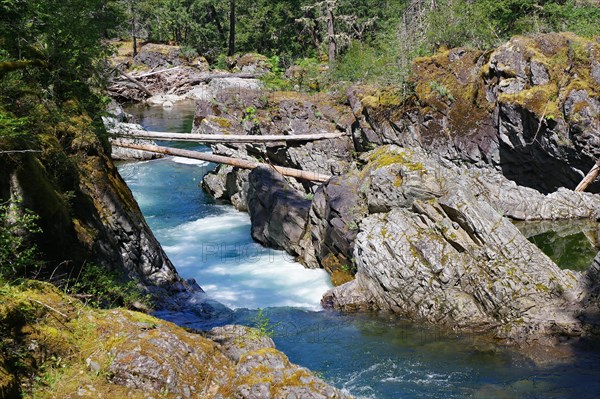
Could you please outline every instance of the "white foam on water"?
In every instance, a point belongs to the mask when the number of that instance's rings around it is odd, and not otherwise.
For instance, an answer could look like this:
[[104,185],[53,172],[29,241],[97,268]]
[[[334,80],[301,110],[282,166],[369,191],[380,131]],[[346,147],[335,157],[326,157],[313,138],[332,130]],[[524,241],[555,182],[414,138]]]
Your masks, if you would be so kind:
[[175,156],[175,157],[168,158],[173,162],[181,164],[204,166],[205,166],[209,164],[209,162],[205,161],[180,157]]
[[220,215],[207,217],[182,224],[174,228],[166,229],[157,232],[164,244],[164,249],[179,271],[187,277],[194,277],[210,297],[232,308],[259,308],[285,306],[299,307],[317,310],[321,308],[320,301],[322,296],[331,286],[327,273],[323,270],[306,269],[282,251],[265,248],[250,240],[250,220],[247,214],[235,211],[228,207],[222,207]]

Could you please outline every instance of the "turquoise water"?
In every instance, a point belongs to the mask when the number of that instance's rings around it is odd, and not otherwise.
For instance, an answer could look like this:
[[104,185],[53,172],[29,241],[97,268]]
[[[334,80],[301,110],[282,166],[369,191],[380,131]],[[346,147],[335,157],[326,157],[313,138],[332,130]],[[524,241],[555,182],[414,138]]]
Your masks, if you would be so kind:
[[[213,165],[173,158],[120,165],[119,170],[131,188],[154,232],[182,276],[196,279],[210,297],[228,306],[213,305],[209,313],[200,305],[179,313],[159,312],[159,316],[188,327],[201,329],[228,323],[252,325],[256,322],[258,308],[262,308],[274,331],[274,339],[279,349],[285,352],[293,362],[312,369],[332,384],[362,398],[571,398],[600,398],[600,348],[591,344],[580,348],[574,356],[552,366],[540,366],[517,354],[473,337],[448,334],[384,315],[352,315],[320,310],[319,298],[331,286],[325,272],[305,269],[281,252],[263,248],[251,241],[249,216],[228,206],[215,203],[198,188],[202,177]],[[154,130],[186,131],[194,109],[190,106],[173,109],[173,113],[157,108],[137,110],[143,125]],[[186,144],[189,149],[208,150],[201,146]]]

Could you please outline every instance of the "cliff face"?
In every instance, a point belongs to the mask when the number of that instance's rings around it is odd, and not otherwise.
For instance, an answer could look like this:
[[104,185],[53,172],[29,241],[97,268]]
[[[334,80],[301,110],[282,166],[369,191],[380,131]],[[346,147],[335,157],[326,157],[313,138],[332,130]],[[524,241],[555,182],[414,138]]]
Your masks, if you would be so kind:
[[196,285],[183,282],[166,256],[147,225],[129,189],[121,178],[108,154],[109,148],[101,143],[90,117],[78,115],[69,117],[37,136],[38,152],[9,154],[0,158],[0,194],[3,201],[20,200],[19,206],[31,210],[40,216],[39,224],[43,232],[34,237],[46,263],[45,272],[57,276],[63,274],[76,276],[81,267],[91,262],[138,280],[153,294],[160,295],[170,292],[199,289]]
[[[417,59],[414,65],[414,95],[407,101],[400,101],[396,93],[385,93],[357,88],[349,92],[349,99],[360,128],[354,131],[355,140],[363,147],[372,144],[396,144],[404,146],[420,147],[454,161],[492,167],[520,185],[531,187],[545,193],[564,187],[573,189],[594,164],[600,153],[600,43],[565,33],[552,33],[529,38],[517,37],[490,53],[461,49],[448,50],[429,57]],[[597,182],[589,191],[598,192],[600,187]]]
[[[598,195],[571,192],[600,156],[600,84],[599,43],[567,34],[548,34],[530,38],[518,37],[490,53],[460,49],[449,50],[415,61],[412,93],[408,97],[389,89],[354,87],[348,90],[347,104],[340,104],[336,129],[351,134],[354,160],[346,170],[329,170],[335,177],[316,189],[309,210],[304,186],[282,183],[282,178],[265,171],[241,173],[231,167],[205,179],[205,187],[224,198],[235,198],[242,208],[249,207],[256,239],[268,245],[282,247],[310,267],[325,267],[341,285],[324,297],[323,305],[345,310],[370,309],[390,311],[417,320],[461,329],[491,331],[498,337],[519,342],[598,333],[598,298],[597,265],[582,273],[561,270],[511,224],[510,220],[600,219]],[[269,126],[297,126],[298,114],[283,116],[284,104],[280,102],[279,111],[259,113],[252,131],[225,119],[240,134],[260,134]],[[217,152],[245,157],[270,155],[258,146],[214,147]],[[323,143],[310,149],[311,157],[336,161],[341,153]],[[281,165],[290,159],[284,147],[270,161]],[[305,108],[314,107],[320,98],[306,98]],[[293,166],[309,170],[314,164],[300,161]],[[200,129],[205,121],[206,109],[200,108]],[[227,109],[226,118],[240,111],[233,106]],[[220,111],[219,98],[210,110]],[[354,117],[344,118],[346,105]],[[598,182],[589,191],[598,192]],[[311,130],[311,122],[302,131]],[[222,117],[217,113],[208,120]]]

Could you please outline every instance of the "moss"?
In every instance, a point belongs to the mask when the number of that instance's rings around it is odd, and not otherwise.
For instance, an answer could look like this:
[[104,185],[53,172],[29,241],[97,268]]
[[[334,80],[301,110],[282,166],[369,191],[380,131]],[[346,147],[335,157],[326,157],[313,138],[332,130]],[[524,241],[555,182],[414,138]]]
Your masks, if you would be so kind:
[[[373,151],[369,154],[368,161],[368,169],[379,169],[396,164],[400,164],[411,171],[425,171],[425,166],[421,163],[412,161],[410,150],[403,150],[395,151],[388,147],[384,146]],[[400,175],[395,179],[400,179],[398,183],[402,183]]]
[[481,68],[477,66],[488,54],[478,51],[459,49],[440,51],[431,57],[421,57],[416,59],[413,66],[415,94],[420,106],[421,115],[433,114],[435,119],[442,119],[447,115],[449,129],[434,126],[430,124],[429,133],[435,135],[466,135],[475,133],[482,123],[489,119],[494,105],[486,101],[483,75],[489,73],[489,66]]
[[558,105],[558,87],[553,83],[540,86],[535,86],[531,88],[515,94],[504,94],[500,95],[499,100],[502,102],[520,105],[525,108],[531,111],[540,119],[544,117],[562,115]]
[[[15,381],[24,389],[26,397],[37,398],[72,397],[83,388],[89,397],[126,397],[137,398],[148,397],[145,391],[111,384],[106,371],[113,360],[113,353],[123,353],[131,344],[161,362],[163,354],[152,347],[152,340],[162,333],[171,334],[184,343],[202,352],[201,358],[209,364],[195,364],[190,373],[178,373],[180,382],[189,386],[206,387],[218,376],[227,371],[232,365],[212,342],[197,335],[191,334],[172,324],[141,313],[122,310],[103,311],[87,308],[78,301],[63,294],[49,284],[26,281],[22,286],[1,286],[2,294],[0,305],[0,392]],[[99,365],[99,370],[91,370],[85,362],[89,358]],[[176,394],[165,394],[166,398],[174,398]]]
[[354,275],[348,271],[343,270],[339,269],[341,270],[336,270],[331,274],[331,278],[332,284],[336,287],[344,284],[350,281],[354,280]]
[[574,90],[585,90],[591,97],[600,95],[600,89],[591,76],[591,62],[600,52],[600,44],[591,40],[579,37],[569,33],[555,33],[529,37],[514,37],[511,42],[521,53],[525,54],[527,61],[536,62],[545,66],[551,83],[541,86],[530,87],[517,94],[510,95],[504,94],[500,96],[499,101],[519,105],[533,112],[539,119],[544,115],[553,119],[564,118],[562,111],[562,101]]
[[263,55],[256,53],[248,53],[241,56],[236,62],[236,66],[240,68],[252,65],[267,66],[269,61],[267,57]]
[[209,116],[209,120],[215,123],[220,127],[225,129],[230,128],[231,128],[233,124],[232,123],[229,119],[222,117],[211,116],[210,118]]
[[536,286],[537,291],[545,293],[549,293],[550,291],[550,289],[545,285],[541,283],[537,283]]
[[397,90],[389,89],[378,89],[361,97],[361,101],[363,106],[374,109],[381,108],[399,107],[403,103],[403,99],[402,95]]

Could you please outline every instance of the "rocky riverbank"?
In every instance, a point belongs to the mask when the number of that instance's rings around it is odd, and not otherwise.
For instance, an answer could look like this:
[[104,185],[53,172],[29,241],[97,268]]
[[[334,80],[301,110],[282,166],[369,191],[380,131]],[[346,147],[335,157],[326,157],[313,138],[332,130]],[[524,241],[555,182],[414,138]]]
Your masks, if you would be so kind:
[[108,310],[92,309],[83,305],[79,300],[66,296],[50,284],[29,281],[17,287],[2,287],[2,301],[0,305],[0,326],[3,355],[0,359],[0,397],[19,397],[19,390],[33,392],[38,398],[107,397],[148,398],[156,397],[173,398],[351,398],[327,384],[306,369],[291,364],[285,355],[275,349],[273,341],[263,331],[240,326],[221,327],[202,334],[192,332],[147,315],[122,309]]
[[[417,60],[414,67],[414,93],[406,98],[391,90],[352,87],[345,98],[322,94],[270,93],[248,90],[241,96],[225,95],[198,102],[195,128],[199,133],[224,132],[231,134],[287,134],[345,131],[348,138],[286,147],[282,144],[212,146],[215,152],[229,156],[260,159],[269,163],[334,174],[333,178],[320,188],[285,180],[266,169],[250,173],[225,166],[205,178],[203,186],[217,198],[229,200],[239,209],[248,210],[253,220],[253,237],[262,243],[287,250],[307,266],[326,268],[341,285],[324,296],[324,305],[347,310],[386,310],[414,319],[461,330],[487,331],[506,342],[557,342],[566,338],[598,333],[598,265],[583,273],[561,270],[517,230],[509,220],[600,219],[598,195],[571,191],[594,164],[600,148],[598,118],[600,104],[598,58],[600,43],[565,34],[550,34],[527,38],[517,37],[489,54],[457,48]],[[598,192],[597,182],[589,191]]]

